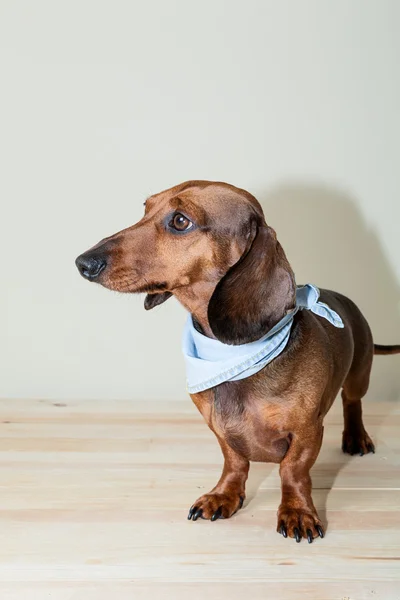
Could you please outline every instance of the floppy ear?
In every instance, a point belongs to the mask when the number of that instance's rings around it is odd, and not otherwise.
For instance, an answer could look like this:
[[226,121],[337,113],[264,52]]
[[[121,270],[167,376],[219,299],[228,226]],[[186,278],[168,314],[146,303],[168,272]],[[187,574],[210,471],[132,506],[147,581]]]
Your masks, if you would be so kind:
[[295,308],[296,292],[294,274],[278,241],[274,230],[264,224],[259,226],[254,223],[251,227],[256,228],[256,233],[248,251],[227,273],[217,285],[209,302],[208,317],[211,329],[217,339],[226,344],[242,344],[257,340],[267,333],[289,310]]
[[161,304],[167,300],[168,300],[168,298],[172,296],[172,293],[168,292],[163,292],[165,293],[151,294],[147,294],[144,301],[144,307],[146,310],[150,310],[156,306]]

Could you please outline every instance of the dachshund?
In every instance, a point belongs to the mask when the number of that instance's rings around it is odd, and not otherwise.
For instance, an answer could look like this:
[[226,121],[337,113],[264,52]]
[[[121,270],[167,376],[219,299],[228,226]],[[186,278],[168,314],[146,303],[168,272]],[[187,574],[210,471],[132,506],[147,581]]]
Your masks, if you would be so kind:
[[[214,488],[194,501],[188,516],[191,520],[229,518],[243,505],[250,461],[280,463],[281,501],[277,515],[277,532],[298,542],[304,537],[310,543],[317,537],[324,537],[324,528],[313,503],[310,472],[322,445],[324,417],[342,388],[344,423],[342,450],[347,453],[363,455],[374,451],[374,445],[363,424],[361,399],[367,393],[373,355],[400,353],[400,346],[375,345],[366,319],[350,299],[334,291],[321,290],[320,299],[340,316],[345,327],[338,328],[309,310],[298,310],[294,316],[288,343],[280,354],[256,373],[242,379],[225,381],[208,389],[189,395],[220,444],[224,459],[222,475]],[[189,181],[147,198],[145,205],[145,214],[138,223],[103,240],[75,260],[82,276],[111,290],[129,293],[145,293],[144,307],[148,310],[175,296],[191,315],[195,329],[205,336],[231,346],[250,343],[261,338],[296,306],[296,287],[294,274],[274,231],[266,222],[261,205],[249,192],[223,182]]]

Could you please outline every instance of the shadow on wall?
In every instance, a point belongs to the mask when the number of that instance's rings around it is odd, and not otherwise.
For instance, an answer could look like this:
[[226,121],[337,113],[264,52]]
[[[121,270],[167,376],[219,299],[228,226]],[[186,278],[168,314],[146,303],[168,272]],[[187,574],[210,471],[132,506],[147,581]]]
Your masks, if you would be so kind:
[[[320,185],[286,184],[258,197],[264,209],[267,222],[274,228],[292,266],[298,283],[313,283],[320,287],[336,290],[348,296],[359,306],[369,323],[376,343],[385,344],[400,344],[400,318],[399,314],[400,288],[388,262],[376,233],[368,226],[359,210],[355,199],[344,192]],[[398,395],[399,387],[400,356],[376,356],[368,395],[372,400],[394,400]]]

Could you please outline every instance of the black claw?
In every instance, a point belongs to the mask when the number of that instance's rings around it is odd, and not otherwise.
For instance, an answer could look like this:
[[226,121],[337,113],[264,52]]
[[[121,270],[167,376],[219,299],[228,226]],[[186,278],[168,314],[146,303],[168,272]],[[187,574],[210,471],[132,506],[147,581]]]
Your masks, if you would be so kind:
[[241,509],[243,505],[244,501],[244,497],[242,496],[240,496],[239,510],[240,509]]
[[320,525],[316,525],[315,527],[317,531],[320,538],[324,538],[324,532],[321,526]]
[[368,444],[367,447],[368,452],[376,453],[375,452],[375,448],[373,444]]
[[312,531],[309,529],[307,529],[307,535],[308,543],[312,544],[311,543],[313,542],[313,538]]
[[362,451],[360,451],[360,455],[359,453],[360,457],[362,457],[364,456],[364,452]]
[[284,524],[282,523],[280,529],[280,533],[284,536],[282,537],[287,538],[287,530]]
[[189,511],[187,519],[190,520],[195,512],[197,511],[197,506],[192,506]]
[[193,517],[193,521],[195,521],[200,517],[202,516],[203,512],[204,511],[200,508],[194,515]]
[[294,535],[297,543],[300,543],[301,539],[301,537],[300,532],[298,528],[294,528]]
[[222,513],[222,507],[220,506],[211,517],[211,521],[214,521],[220,518]]

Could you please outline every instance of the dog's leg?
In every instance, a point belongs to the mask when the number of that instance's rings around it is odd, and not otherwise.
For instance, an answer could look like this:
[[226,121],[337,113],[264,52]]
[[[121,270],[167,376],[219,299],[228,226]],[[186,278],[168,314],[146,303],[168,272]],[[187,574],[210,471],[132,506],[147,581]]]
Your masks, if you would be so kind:
[[368,360],[356,362],[352,366],[343,386],[342,397],[343,401],[344,423],[344,429],[342,439],[342,448],[343,452],[351,454],[358,454],[361,456],[370,452],[375,452],[374,444],[365,429],[362,419],[362,411],[361,398],[366,394],[369,384],[369,379],[372,362],[372,353]]
[[362,407],[360,397],[353,398],[348,392],[345,387],[342,392],[344,419],[344,429],[342,439],[342,451],[351,455],[358,454],[361,456],[368,453],[375,453],[375,447],[364,426],[362,419]]
[[222,439],[217,436],[220,445],[224,456],[224,466],[222,474],[217,484],[209,493],[204,495],[197,499],[190,509],[188,519],[196,520],[200,517],[204,519],[210,519],[213,521],[219,518],[229,518],[242,507],[245,496],[245,484],[248,476],[249,466],[249,461],[238,454]]
[[288,450],[280,465],[280,471],[282,491],[282,499],[278,512],[277,531],[285,537],[293,537],[298,543],[303,536],[311,543],[314,537],[324,537],[324,531],[313,502],[311,494],[312,487],[310,471],[318,455],[321,446],[323,433],[322,419],[318,422],[304,427],[298,434],[293,433]]

